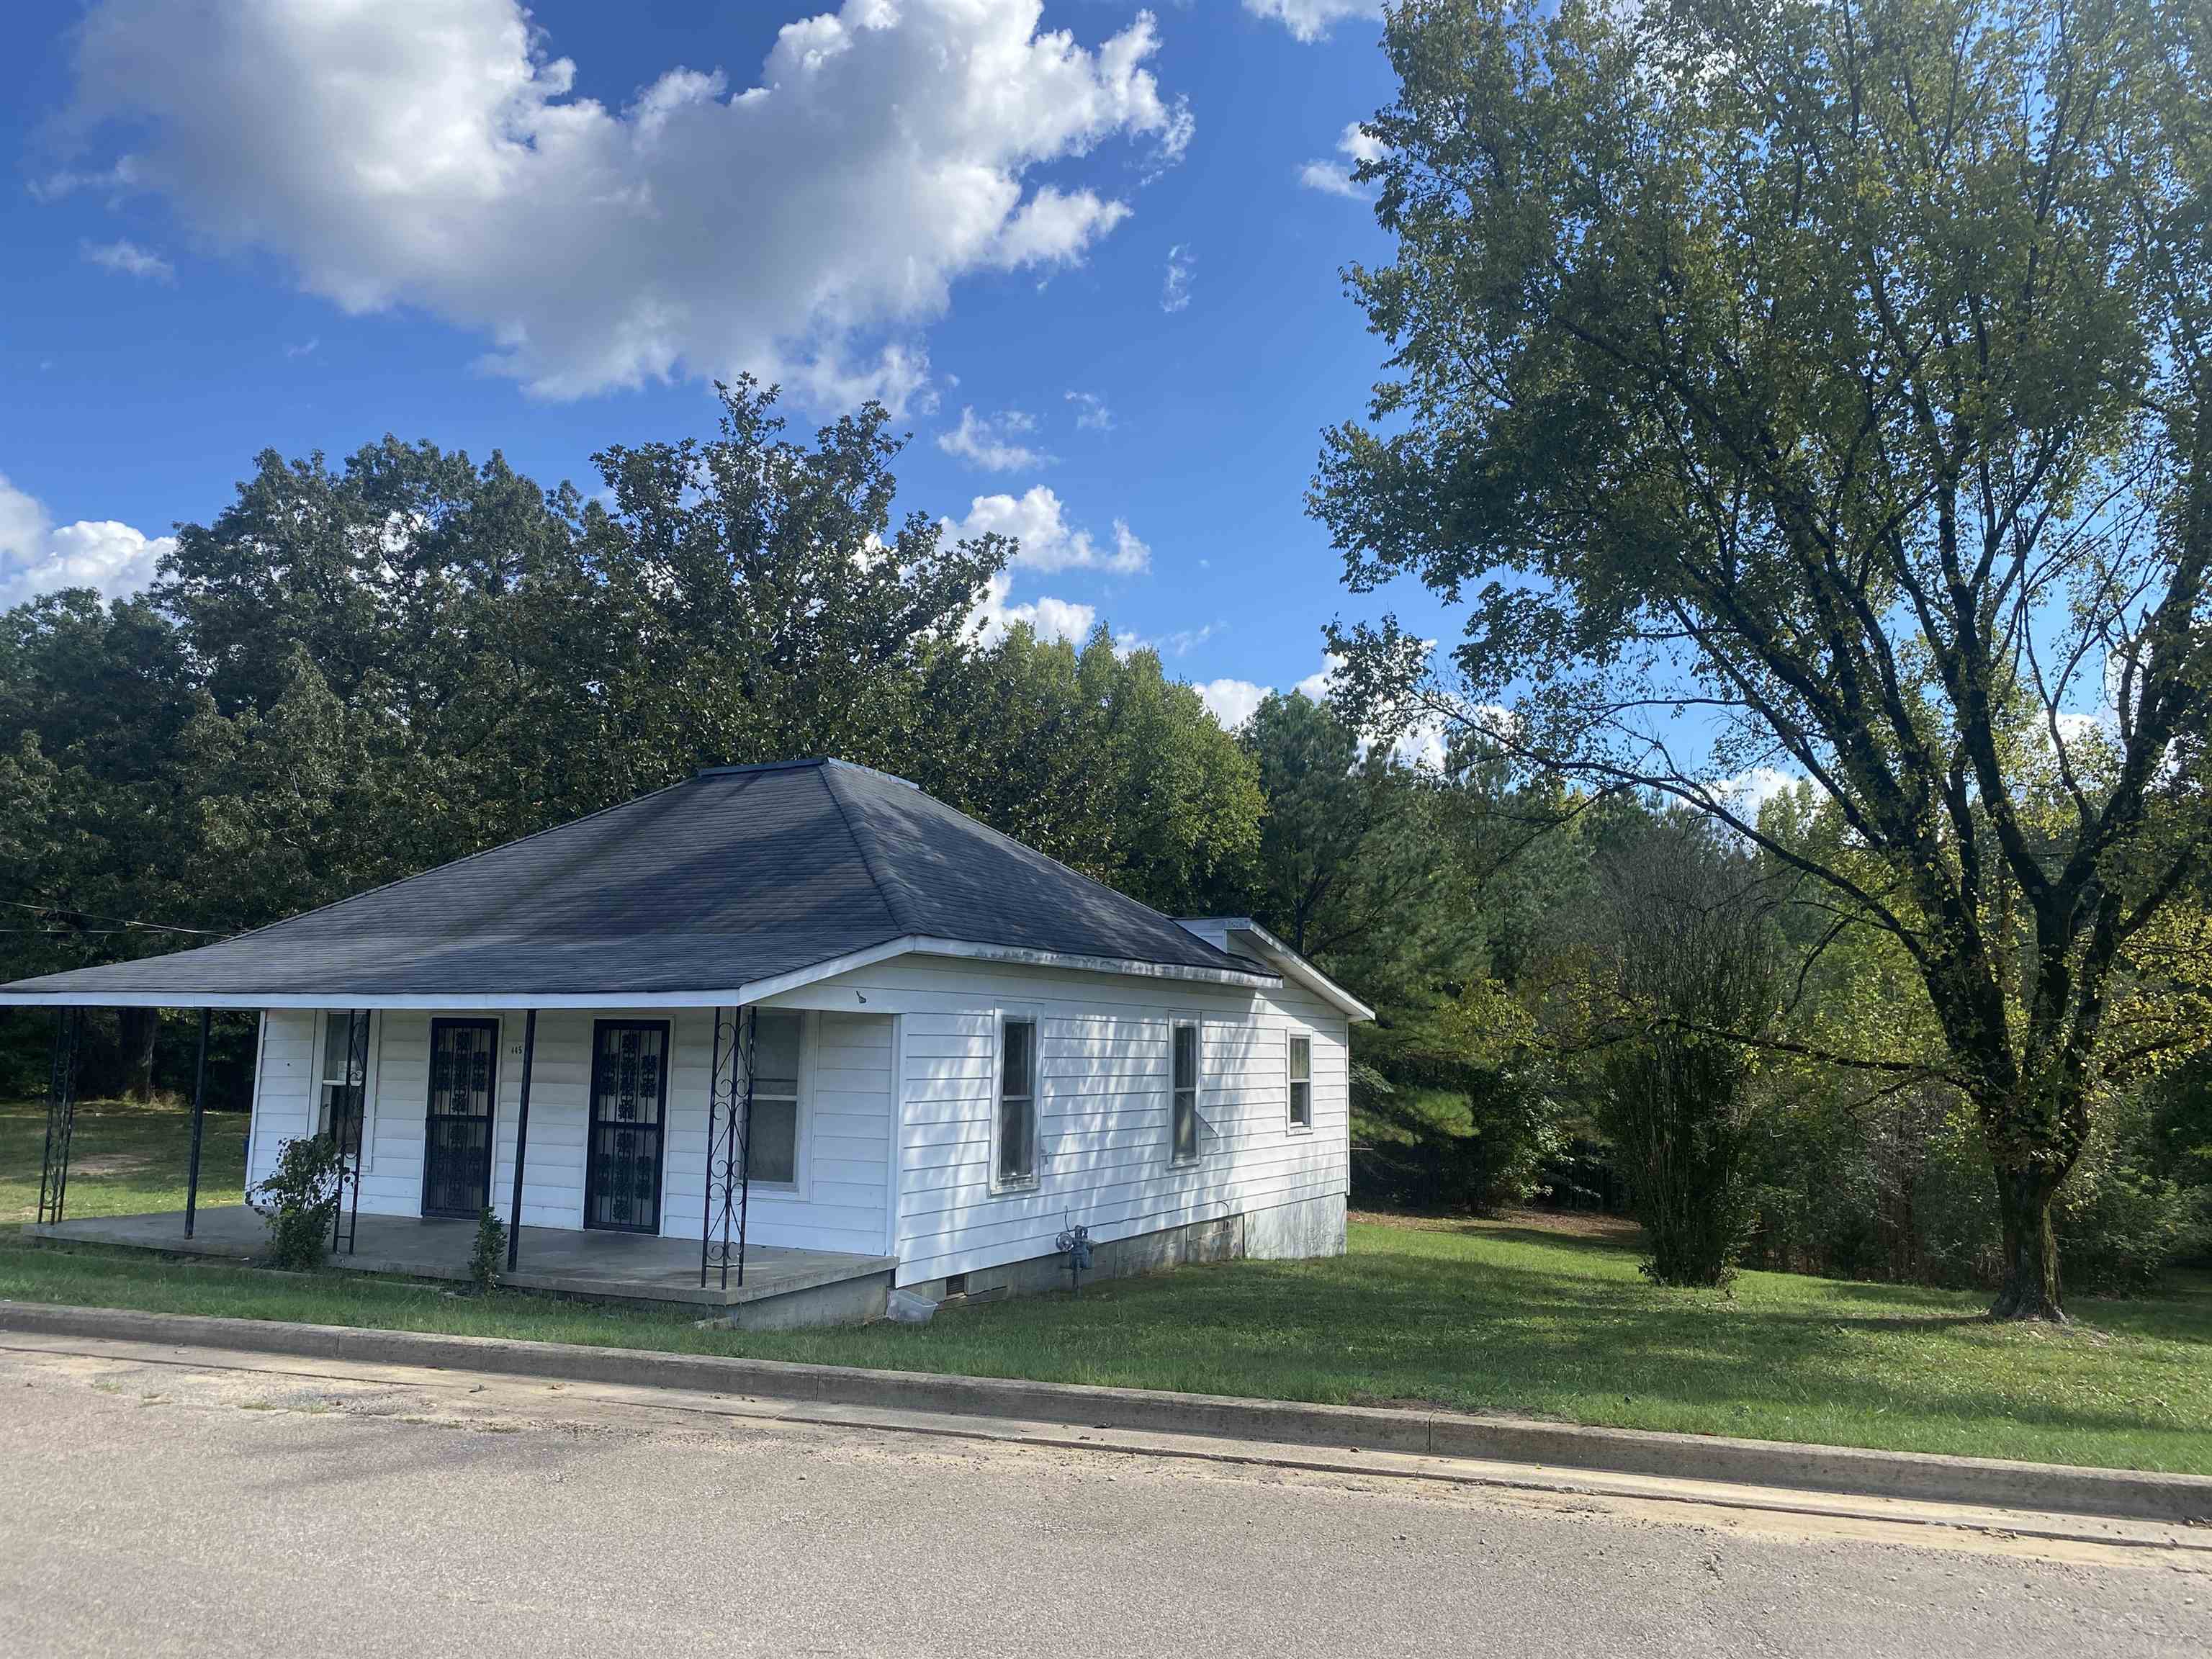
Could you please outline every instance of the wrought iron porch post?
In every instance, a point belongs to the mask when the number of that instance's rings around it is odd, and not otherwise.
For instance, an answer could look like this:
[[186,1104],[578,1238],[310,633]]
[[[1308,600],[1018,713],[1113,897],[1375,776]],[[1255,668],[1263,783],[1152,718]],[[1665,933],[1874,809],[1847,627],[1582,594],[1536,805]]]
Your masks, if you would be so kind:
[[721,1288],[727,1289],[730,1230],[736,1175],[736,1073],[739,1060],[739,1011],[714,1010],[702,1201],[702,1226],[700,1285],[705,1289],[712,1274],[719,1268]]
[[202,1154],[206,1068],[210,1024],[210,1011],[204,1007],[199,1011],[198,1036],[191,1128],[187,1192],[184,1234],[188,1240],[193,1237]]
[[[349,1012],[347,1030],[347,1071],[341,1106],[331,1121],[340,1160],[338,1205],[333,1218],[331,1249],[335,1254],[343,1240],[346,1254],[354,1254],[357,1236],[358,1208],[362,1159],[365,1153],[366,1097],[371,1011],[357,1008]],[[349,1210],[345,1188],[349,1179],[352,1188]]]
[[[718,1268],[720,1288],[728,1289],[732,1254],[731,1234],[734,1222],[737,1237],[734,1255],[739,1287],[744,1284],[745,1223],[749,1194],[749,1152],[757,1015],[750,1009],[716,1010],[709,1098],[700,1284],[703,1289]],[[742,1096],[738,1079],[743,1073]]]
[[710,1274],[715,1212],[715,1164],[718,1149],[724,1081],[723,1012],[719,1006],[714,1009],[714,1021],[711,1040],[708,1109],[702,1174],[702,1213],[700,1285],[705,1289]]
[[537,1011],[526,1011],[516,1127],[516,1143],[507,1243],[507,1271],[511,1273],[517,1268],[523,1199]]
[[58,1224],[64,1219],[76,1099],[77,1064],[82,1011],[73,1007],[57,1008],[46,1127],[37,1220],[41,1224]]

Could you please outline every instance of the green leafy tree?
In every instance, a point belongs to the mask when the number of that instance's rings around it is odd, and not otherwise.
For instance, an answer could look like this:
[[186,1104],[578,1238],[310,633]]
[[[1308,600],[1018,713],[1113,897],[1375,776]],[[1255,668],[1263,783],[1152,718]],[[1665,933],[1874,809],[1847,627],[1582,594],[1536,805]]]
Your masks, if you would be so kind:
[[885,763],[896,761],[919,713],[910,696],[923,662],[964,636],[981,594],[1016,549],[1002,536],[951,542],[942,521],[918,510],[892,520],[897,483],[890,465],[902,445],[875,403],[821,429],[811,447],[787,439],[774,393],[748,379],[722,388],[719,437],[608,448],[595,458],[611,504],[585,503],[574,548],[608,670],[600,678],[599,724],[629,752],[617,797],[679,775],[697,765],[830,754]]
[[1435,880],[1437,848],[1425,842],[1424,781],[1378,749],[1364,753],[1358,732],[1326,703],[1294,691],[1269,694],[1242,728],[1238,740],[1256,763],[1268,810],[1261,830],[1258,906],[1261,918],[1295,949],[1321,959],[1341,956],[1405,915],[1406,908]]
[[[1664,1],[1632,14],[1583,1],[1502,9],[1485,0],[1413,0],[1386,25],[1400,97],[1366,125],[1383,151],[1362,169],[1397,258],[1348,280],[1393,355],[1374,419],[1329,434],[1314,497],[1361,591],[1409,572],[1469,613],[1443,663],[1390,620],[1341,635],[1349,692],[1381,717],[1444,717],[1540,771],[1662,793],[1730,824],[1909,957],[1990,1156],[2004,1242],[1997,1316],[2063,1317],[2053,1200],[2087,1144],[2101,1081],[2148,1051],[2108,1032],[2116,976],[2202,857],[2212,632],[2205,581],[2212,552],[2212,270],[2202,241],[2212,170],[2212,36],[2203,6],[2175,0]],[[1724,781],[1762,764],[1796,770],[1838,806],[1849,843],[1826,856],[1766,838]],[[2051,756],[2059,811],[2039,811],[2021,774]]]
[[924,676],[913,726],[890,764],[951,804],[1084,872],[1176,915],[1209,913],[1241,901],[1257,846],[1264,803],[1255,769],[1189,685],[1166,678],[1157,654],[1146,649],[1123,654],[1103,628],[1082,647],[1042,640],[1019,624],[974,654],[940,653]]

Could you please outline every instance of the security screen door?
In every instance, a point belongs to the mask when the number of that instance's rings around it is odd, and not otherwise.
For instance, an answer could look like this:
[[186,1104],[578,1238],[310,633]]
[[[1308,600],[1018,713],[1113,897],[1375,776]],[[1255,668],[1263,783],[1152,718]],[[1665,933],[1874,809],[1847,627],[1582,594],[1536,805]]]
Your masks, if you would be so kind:
[[602,1021],[595,1023],[584,1218],[586,1228],[657,1234],[660,1231],[662,1159],[669,1028],[665,1022]]
[[494,1020],[438,1019],[432,1022],[429,1085],[424,1148],[422,1214],[477,1218],[489,1205],[499,1024]]

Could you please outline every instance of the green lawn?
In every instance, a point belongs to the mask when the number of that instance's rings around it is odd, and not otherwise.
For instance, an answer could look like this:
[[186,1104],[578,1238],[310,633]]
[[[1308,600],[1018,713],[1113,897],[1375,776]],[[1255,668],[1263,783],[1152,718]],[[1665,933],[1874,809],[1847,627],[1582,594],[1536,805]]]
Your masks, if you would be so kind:
[[[1731,1297],[1659,1290],[1641,1280],[1632,1238],[1580,1236],[1547,1225],[1474,1223],[1353,1225],[1350,1255],[1319,1263],[1231,1263],[1046,1297],[945,1311],[930,1326],[759,1334],[693,1328],[685,1316],[503,1292],[483,1301],[435,1286],[338,1273],[301,1277],[88,1249],[64,1251],[0,1235],[0,1297],[750,1355],[777,1358],[1342,1402],[1416,1401],[1626,1426],[2212,1474],[2212,1274],[2179,1275],[2159,1298],[2077,1304],[2078,1328],[2060,1332],[1983,1323],[1978,1296],[1746,1273]],[[147,1167],[124,1178],[81,1172],[70,1188],[79,1214],[129,1192],[170,1192],[161,1172]],[[160,1137],[125,1113],[112,1122],[153,1145]],[[12,1204],[22,1172],[0,1170],[0,1193]],[[30,1140],[30,1187],[35,1196],[37,1141]]]
[[[86,1102],[76,1111],[67,1212],[71,1218],[181,1210],[185,1205],[189,1152],[189,1111],[171,1105],[139,1106],[117,1102]],[[0,1103],[0,1227],[35,1219],[46,1121],[45,1103]],[[239,1203],[245,1177],[247,1116],[241,1113],[206,1113],[204,1119],[200,1193],[204,1204]]]

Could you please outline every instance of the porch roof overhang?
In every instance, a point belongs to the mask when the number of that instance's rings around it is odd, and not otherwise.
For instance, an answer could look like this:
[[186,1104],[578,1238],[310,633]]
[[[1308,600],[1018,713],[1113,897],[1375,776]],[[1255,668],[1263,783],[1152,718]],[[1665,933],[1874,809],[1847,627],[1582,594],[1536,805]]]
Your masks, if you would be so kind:
[[1261,988],[1280,985],[1281,976],[1255,963],[1218,969],[906,934],[811,961],[797,962],[758,939],[642,935],[610,940],[527,939],[452,941],[368,939],[316,951],[313,960],[291,961],[246,947],[254,934],[221,945],[127,963],[76,970],[0,987],[0,1006],[210,1008],[213,1009],[336,1008],[489,1011],[572,1008],[706,1008],[744,1006],[900,956],[915,955]]

